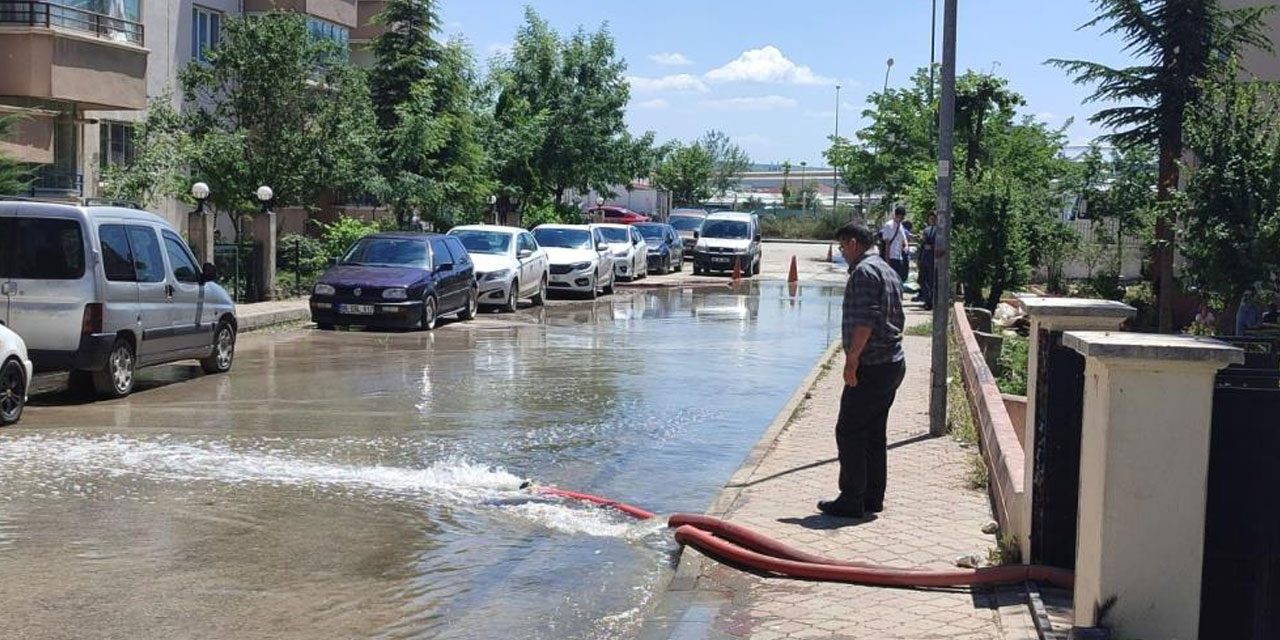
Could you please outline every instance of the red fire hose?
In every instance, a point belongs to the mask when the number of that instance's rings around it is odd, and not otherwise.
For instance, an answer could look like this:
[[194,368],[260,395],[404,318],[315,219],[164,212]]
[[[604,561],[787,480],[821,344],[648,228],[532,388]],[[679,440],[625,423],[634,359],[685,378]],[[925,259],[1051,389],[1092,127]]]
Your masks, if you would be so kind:
[[[792,577],[890,587],[947,587],[981,585],[1010,584],[1032,580],[1068,589],[1074,586],[1074,574],[1068,570],[1036,565],[1010,565],[973,569],[928,570],[887,567],[860,562],[831,560],[803,552],[754,531],[710,516],[678,513],[668,518],[668,525],[676,529],[675,538],[677,542],[694,547],[707,554],[755,569]],[[637,507],[593,495],[539,486],[533,490],[541,494],[583,501],[611,508],[639,519],[651,519],[655,514]]]

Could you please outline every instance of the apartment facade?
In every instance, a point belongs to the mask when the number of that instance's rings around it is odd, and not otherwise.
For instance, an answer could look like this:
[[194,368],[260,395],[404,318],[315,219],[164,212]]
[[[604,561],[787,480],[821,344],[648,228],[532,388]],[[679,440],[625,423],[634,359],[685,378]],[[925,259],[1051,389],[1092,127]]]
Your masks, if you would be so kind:
[[[0,0],[0,114],[19,113],[24,116],[9,138],[0,140],[0,151],[35,166],[34,195],[68,199],[99,196],[101,168],[133,159],[132,126],[144,116],[148,100],[169,94],[178,108],[183,107],[177,79],[180,69],[217,45],[223,24],[232,17],[276,10],[295,11],[307,15],[309,31],[316,37],[333,39],[351,47],[354,62],[367,62],[366,44],[382,30],[369,22],[387,3],[379,0]],[[186,223],[185,207],[175,200],[160,207],[161,213],[181,229]]]

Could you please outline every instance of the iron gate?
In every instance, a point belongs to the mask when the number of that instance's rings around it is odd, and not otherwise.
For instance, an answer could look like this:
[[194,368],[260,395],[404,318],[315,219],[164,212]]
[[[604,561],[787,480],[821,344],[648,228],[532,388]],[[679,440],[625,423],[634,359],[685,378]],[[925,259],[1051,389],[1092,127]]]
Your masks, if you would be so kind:
[[1069,569],[1075,568],[1084,377],[1084,357],[1062,345],[1063,332],[1040,329],[1038,336],[1036,402],[1034,423],[1031,530],[1030,534],[1031,562]]

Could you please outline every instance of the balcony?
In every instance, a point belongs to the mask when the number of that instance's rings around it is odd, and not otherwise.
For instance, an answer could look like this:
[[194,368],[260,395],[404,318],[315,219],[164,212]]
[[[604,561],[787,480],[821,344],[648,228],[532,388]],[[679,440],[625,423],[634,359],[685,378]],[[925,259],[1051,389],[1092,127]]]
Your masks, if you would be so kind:
[[307,14],[350,29],[355,28],[358,24],[357,0],[244,0],[243,10],[247,13],[273,11],[294,11]]
[[137,22],[57,2],[14,0],[0,0],[0,67],[6,70],[0,77],[0,95],[73,103],[82,109],[141,109],[146,107],[146,68],[148,51],[143,47],[144,37],[143,26]]

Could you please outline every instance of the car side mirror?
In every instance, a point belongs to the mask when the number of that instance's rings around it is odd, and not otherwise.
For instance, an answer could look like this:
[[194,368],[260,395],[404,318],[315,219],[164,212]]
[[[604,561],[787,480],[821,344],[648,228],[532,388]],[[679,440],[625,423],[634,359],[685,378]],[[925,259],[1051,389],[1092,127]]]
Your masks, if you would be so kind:
[[762,235],[757,233],[754,237],[754,241],[757,242],[761,242],[762,240]]
[[449,272],[453,270],[453,263],[444,263],[437,266],[437,272]]
[[200,284],[217,281],[218,277],[217,267],[213,264],[207,262],[203,264],[200,279]]
[[523,249],[518,251],[517,256],[518,259],[523,260],[528,258],[532,256],[533,252],[528,249]]
[[608,244],[601,242],[596,245],[596,250],[599,252],[608,252]]
[[698,240],[700,236],[700,232],[695,230],[693,233],[693,238],[694,240]]
[[328,262],[330,266],[336,266],[340,263],[340,258],[335,256],[330,258],[329,257]]

